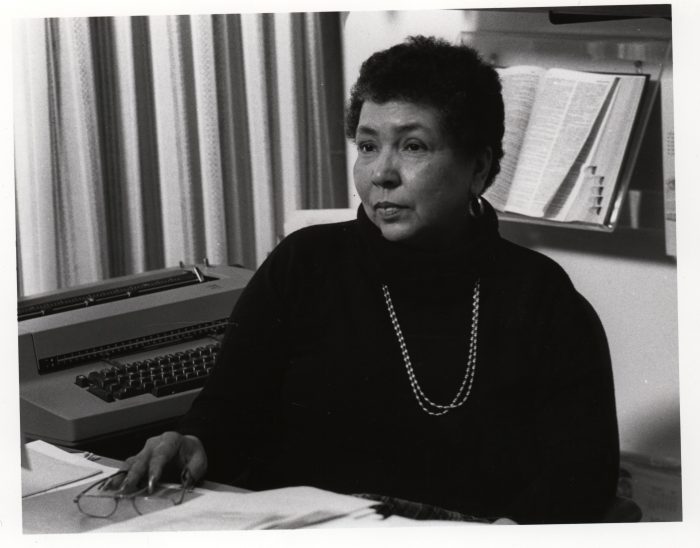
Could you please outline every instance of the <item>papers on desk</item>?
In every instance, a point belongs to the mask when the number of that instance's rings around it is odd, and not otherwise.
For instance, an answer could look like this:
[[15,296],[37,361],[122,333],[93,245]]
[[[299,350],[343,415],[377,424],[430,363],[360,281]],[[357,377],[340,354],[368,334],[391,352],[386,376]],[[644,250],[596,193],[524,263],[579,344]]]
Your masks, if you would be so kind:
[[34,441],[25,446],[27,466],[21,469],[22,498],[47,491],[51,489],[69,484],[100,474],[104,467],[86,460],[82,456],[62,451],[42,441]]
[[130,531],[144,532],[153,531],[216,530],[298,528],[323,523],[336,518],[375,515],[369,507],[376,503],[370,500],[338,494],[310,487],[295,487],[248,493],[218,491],[196,488],[181,505],[139,516],[130,504],[120,504],[114,515],[109,518],[92,518],[82,514],[72,500],[86,485],[114,472],[113,468],[89,461],[79,454],[68,453],[43,442],[33,442],[27,445],[28,454],[33,463],[31,473],[22,475],[23,493],[37,492],[22,499],[24,533],[58,533]]
[[[251,529],[288,529],[306,527],[398,527],[435,525],[448,526],[472,526],[472,523],[460,522],[417,521],[394,516],[384,519],[371,508],[376,501],[334,493],[311,487],[293,487],[257,492],[222,491],[197,488],[180,505],[138,516],[131,504],[121,503],[114,514],[108,518],[92,518],[81,513],[72,499],[88,485],[117,470],[85,459],[81,454],[68,453],[43,442],[33,442],[26,447],[32,463],[32,474],[23,474],[23,493],[33,491],[39,493],[22,498],[24,533],[72,533],[92,531],[97,532],[204,531]],[[70,477],[78,480],[66,484]]]
[[100,470],[92,467],[66,463],[42,453],[28,448],[27,453],[30,468],[22,469],[22,498],[81,480],[99,474]]
[[205,495],[185,502],[166,511],[159,511],[100,529],[101,532],[129,531],[179,531],[253,529],[286,529],[306,527],[363,511],[373,505],[375,502],[350,496],[342,495],[310,487],[292,487],[249,493],[221,492],[207,491]]
[[73,501],[74,496],[88,485],[115,472],[115,468],[87,460],[83,453],[69,453],[42,441],[35,441],[26,445],[27,456],[32,469],[22,469],[22,510],[23,532],[28,533],[69,533],[89,530],[101,525],[86,523]]

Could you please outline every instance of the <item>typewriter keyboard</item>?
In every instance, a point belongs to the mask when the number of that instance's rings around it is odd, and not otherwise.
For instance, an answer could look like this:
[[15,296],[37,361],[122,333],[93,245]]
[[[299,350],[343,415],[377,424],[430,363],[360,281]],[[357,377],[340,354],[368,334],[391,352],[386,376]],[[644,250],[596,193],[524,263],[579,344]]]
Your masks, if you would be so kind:
[[89,392],[105,401],[110,402],[149,393],[157,397],[170,395],[203,386],[213,367],[220,345],[216,342],[184,351],[127,363],[113,362],[111,367],[91,372],[86,375],[77,375],[75,383]]

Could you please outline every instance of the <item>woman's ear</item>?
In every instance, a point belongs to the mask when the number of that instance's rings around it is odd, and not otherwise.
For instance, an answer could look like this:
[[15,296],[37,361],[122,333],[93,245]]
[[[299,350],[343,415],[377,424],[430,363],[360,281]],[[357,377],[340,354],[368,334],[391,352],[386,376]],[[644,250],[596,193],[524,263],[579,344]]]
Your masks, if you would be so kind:
[[474,158],[471,189],[474,196],[480,196],[484,190],[488,176],[490,172],[492,160],[492,151],[491,147],[485,147],[475,154]]

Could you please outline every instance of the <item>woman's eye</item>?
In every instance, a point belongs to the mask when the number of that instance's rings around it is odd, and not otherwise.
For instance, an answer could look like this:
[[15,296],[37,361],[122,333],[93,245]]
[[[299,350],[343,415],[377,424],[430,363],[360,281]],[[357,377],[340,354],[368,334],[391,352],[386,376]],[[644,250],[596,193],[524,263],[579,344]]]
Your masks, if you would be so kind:
[[358,143],[357,147],[359,152],[366,153],[374,151],[376,148],[374,144],[373,143],[365,142],[360,142],[362,143]]
[[410,142],[405,144],[404,148],[406,151],[413,152],[418,152],[423,151],[427,148],[421,143],[417,142]]

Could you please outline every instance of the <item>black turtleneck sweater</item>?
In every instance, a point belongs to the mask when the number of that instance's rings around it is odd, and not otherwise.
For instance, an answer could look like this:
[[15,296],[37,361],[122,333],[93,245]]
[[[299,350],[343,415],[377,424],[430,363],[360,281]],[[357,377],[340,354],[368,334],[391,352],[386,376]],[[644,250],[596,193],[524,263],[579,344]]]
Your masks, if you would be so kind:
[[[374,493],[427,503],[476,516],[512,518],[521,523],[597,521],[615,493],[619,453],[611,366],[605,335],[597,316],[557,264],[540,254],[501,239],[491,207],[469,229],[469,245],[442,252],[422,252],[385,240],[360,207],[356,221],[304,228],[283,240],[258,270],[235,306],[217,367],[181,425],[181,432],[197,435],[204,442],[209,462],[208,477],[254,489],[306,484],[346,493]],[[468,356],[474,282],[478,276],[481,284],[475,380],[467,404],[440,417],[429,416],[417,405],[380,287],[387,283],[420,387],[434,402],[451,402],[463,378]]]

